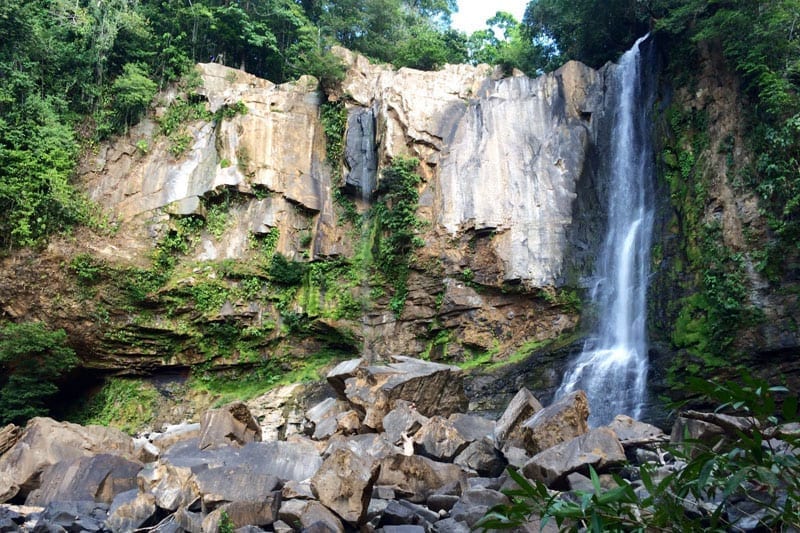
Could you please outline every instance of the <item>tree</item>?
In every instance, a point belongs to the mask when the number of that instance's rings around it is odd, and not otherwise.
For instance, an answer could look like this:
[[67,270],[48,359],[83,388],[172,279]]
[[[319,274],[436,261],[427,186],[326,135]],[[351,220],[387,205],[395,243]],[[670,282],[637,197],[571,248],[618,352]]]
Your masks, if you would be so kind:
[[148,77],[144,66],[140,64],[128,63],[123,67],[123,73],[114,80],[111,89],[115,109],[119,122],[127,128],[133,123],[137,122],[149,105],[155,95],[157,88],[157,84]]
[[42,322],[24,322],[22,323],[8,323],[0,328],[0,366],[7,377],[0,390],[0,423],[5,424],[10,422],[21,423],[32,417],[48,414],[46,401],[58,391],[57,380],[77,365],[78,361],[73,350],[66,345],[67,336],[63,330],[50,331]]

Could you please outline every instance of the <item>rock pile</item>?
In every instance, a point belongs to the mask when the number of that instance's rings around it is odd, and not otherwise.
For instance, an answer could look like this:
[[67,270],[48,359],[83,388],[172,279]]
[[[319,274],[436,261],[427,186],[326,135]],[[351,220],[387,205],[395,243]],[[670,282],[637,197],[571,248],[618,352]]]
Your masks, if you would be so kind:
[[0,531],[102,531],[205,532],[306,531],[467,532],[492,506],[509,501],[500,489],[512,487],[505,470],[510,463],[529,477],[556,489],[578,488],[590,482],[585,476],[590,464],[601,474],[635,456],[653,459],[655,446],[669,439],[660,429],[620,416],[609,427],[587,428],[588,406],[584,393],[579,391],[544,409],[529,390],[520,390],[497,422],[463,412],[468,405],[459,368],[397,356],[391,364],[371,367],[360,359],[339,364],[327,377],[336,395],[307,410],[303,431],[282,441],[263,442],[259,424],[241,401],[206,413],[199,424],[176,426],[150,440],[134,439],[112,429],[60,423],[44,418],[33,419],[0,460],[0,507]]

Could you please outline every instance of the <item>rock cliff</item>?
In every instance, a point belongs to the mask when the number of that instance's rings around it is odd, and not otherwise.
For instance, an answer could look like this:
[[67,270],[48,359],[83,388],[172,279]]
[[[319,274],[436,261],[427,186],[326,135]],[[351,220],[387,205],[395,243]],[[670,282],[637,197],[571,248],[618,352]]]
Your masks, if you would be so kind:
[[[160,93],[153,113],[125,135],[100,146],[85,158],[79,178],[85,192],[106,212],[111,230],[54,241],[45,253],[7,259],[2,278],[4,312],[14,318],[41,318],[68,331],[86,367],[118,372],[147,372],[158,368],[255,369],[277,364],[293,368],[296,357],[331,349],[351,355],[363,350],[373,359],[401,353],[457,362],[486,353],[500,359],[558,341],[564,345],[578,324],[580,286],[604,220],[595,188],[596,139],[603,116],[604,73],[574,62],[536,80],[521,76],[498,78],[489,66],[448,66],[434,73],[376,65],[343,49],[337,51],[349,70],[340,87],[326,98],[309,76],[281,86],[217,64],[198,64],[196,80]],[[390,231],[377,227],[373,207],[385,197],[384,173],[398,157],[416,157],[418,203],[413,208],[415,242],[408,254],[407,282],[402,290],[370,261]]]

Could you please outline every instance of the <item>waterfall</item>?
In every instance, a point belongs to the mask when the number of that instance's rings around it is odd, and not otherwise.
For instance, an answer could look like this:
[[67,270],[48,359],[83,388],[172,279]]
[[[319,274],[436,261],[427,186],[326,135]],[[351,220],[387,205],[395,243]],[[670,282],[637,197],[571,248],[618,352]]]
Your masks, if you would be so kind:
[[556,394],[557,398],[580,388],[586,391],[591,408],[590,425],[596,426],[608,423],[619,413],[637,418],[641,416],[644,403],[648,366],[646,328],[646,297],[653,218],[652,192],[653,170],[649,113],[652,106],[653,96],[641,67],[646,64],[639,49],[646,36],[640,39],[621,58],[610,82],[613,114],[610,138],[609,161],[604,165],[608,190],[608,222],[607,233],[596,267],[591,299],[598,316],[595,332],[585,342],[582,352],[572,364]]

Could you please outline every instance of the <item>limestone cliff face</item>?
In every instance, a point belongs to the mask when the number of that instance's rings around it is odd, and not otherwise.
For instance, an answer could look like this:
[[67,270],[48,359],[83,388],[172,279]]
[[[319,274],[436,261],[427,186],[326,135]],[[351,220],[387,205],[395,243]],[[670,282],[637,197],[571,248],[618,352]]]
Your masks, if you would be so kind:
[[[332,98],[343,104],[347,112],[342,161],[328,162],[321,109],[326,100],[311,77],[280,86],[216,64],[198,64],[200,86],[186,97],[174,90],[161,94],[155,114],[86,158],[79,178],[86,191],[118,225],[117,233],[52,243],[47,254],[34,258],[36,271],[60,270],[56,290],[66,296],[70,311],[58,310],[35,281],[3,276],[3,309],[14,316],[47,318],[79,341],[85,366],[110,370],[140,371],[203,364],[218,368],[257,366],[277,354],[300,356],[330,346],[379,358],[398,353],[450,360],[485,351],[503,358],[523,346],[538,346],[569,335],[578,325],[575,291],[590,268],[590,256],[604,221],[595,181],[597,139],[604,119],[604,73],[573,62],[537,80],[521,76],[499,79],[488,66],[449,66],[435,73],[370,64],[365,58],[338,49],[349,72]],[[337,190],[354,200],[360,213],[368,212],[378,193],[382,170],[397,156],[416,156],[422,181],[417,216],[425,222],[417,235],[426,244],[413,252],[405,305],[399,315],[389,309],[390,294],[376,290],[358,271],[366,235],[343,216]],[[204,118],[186,120],[178,130],[187,149],[177,150],[175,135],[165,135],[160,123],[180,102],[207,106]],[[263,255],[279,253],[292,265],[307,264],[303,279],[277,281]],[[102,267],[94,278],[81,277],[76,258]]]

